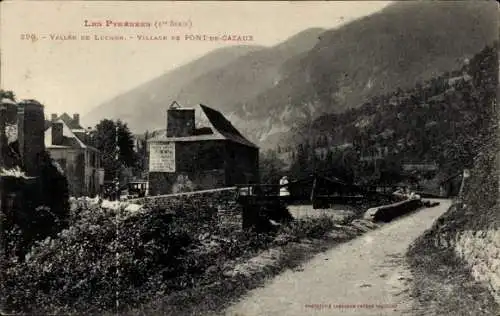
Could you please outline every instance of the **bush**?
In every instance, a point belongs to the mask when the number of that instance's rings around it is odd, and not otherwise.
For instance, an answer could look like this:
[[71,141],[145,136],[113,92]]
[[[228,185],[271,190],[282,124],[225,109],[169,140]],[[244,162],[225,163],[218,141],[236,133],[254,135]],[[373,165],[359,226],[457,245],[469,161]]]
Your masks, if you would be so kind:
[[24,261],[14,259],[6,262],[3,272],[4,307],[12,312],[47,313],[59,312],[64,313],[97,313],[116,310],[116,302],[120,311],[154,297],[194,286],[206,279],[206,269],[212,266],[223,267],[227,261],[241,256],[254,250],[264,248],[272,241],[272,237],[248,232],[223,230],[217,224],[216,209],[201,199],[192,198],[190,203],[185,200],[176,205],[174,217],[172,210],[148,210],[132,216],[123,210],[105,210],[81,200],[73,201],[68,219],[70,226],[55,236],[36,243],[26,256]]
[[289,223],[289,224],[284,226],[279,232],[280,235],[284,235],[293,236],[292,240],[297,241],[301,239],[308,238],[320,238],[333,229],[335,224],[331,217],[327,215],[323,215],[316,218],[299,219]]
[[[206,199],[192,197],[175,204],[175,209],[162,210],[158,209],[131,214],[123,210],[105,210],[81,200],[73,201],[68,219],[70,226],[53,237],[36,243],[27,254],[24,261],[12,259],[4,264],[2,289],[4,310],[8,312],[81,314],[113,312],[121,312],[153,299],[219,281],[229,262],[254,256],[258,251],[278,244],[276,234],[258,233],[249,231],[229,229],[219,225],[216,210]],[[302,238],[318,238],[334,227],[332,220],[326,217],[295,221],[279,227],[277,236],[285,236],[286,242]]]
[[[24,262],[9,261],[5,267],[2,288],[5,298],[5,306],[13,311],[48,313],[65,306],[71,306],[63,312],[80,311],[95,312],[105,310],[112,310],[116,302],[135,303],[150,294],[152,278],[159,274],[168,278],[182,273],[183,266],[181,262],[182,253],[192,241],[187,225],[181,221],[174,222],[171,214],[157,211],[148,212],[135,217],[127,217],[122,210],[114,212],[95,209],[80,210],[79,217],[71,227],[60,232],[56,238],[48,238],[36,244],[26,256]],[[25,302],[31,302],[28,307]]]

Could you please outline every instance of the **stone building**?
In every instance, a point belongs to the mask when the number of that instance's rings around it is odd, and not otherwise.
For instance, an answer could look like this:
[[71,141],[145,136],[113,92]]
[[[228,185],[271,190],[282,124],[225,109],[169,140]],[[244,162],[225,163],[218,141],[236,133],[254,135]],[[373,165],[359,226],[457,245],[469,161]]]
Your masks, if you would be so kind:
[[165,194],[225,187],[240,184],[259,183],[258,167],[259,148],[248,140],[219,112],[204,105],[200,105],[202,111],[208,120],[208,126],[199,128],[195,127],[195,108],[182,108],[175,102],[167,111],[167,124],[165,132],[148,140],[149,190],[151,195]]
[[90,141],[90,137],[88,131],[81,126],[79,120],[79,115],[76,114],[72,117],[65,113],[58,117],[56,114],[52,114],[51,119],[45,132],[45,145],[53,160],[55,160],[64,172],[68,181],[69,191],[72,196],[93,196],[101,191],[101,187],[104,181],[104,170],[101,166],[101,154],[99,150],[89,145]]
[[1,134],[0,132],[1,163],[4,168],[20,167],[27,175],[35,177],[39,175],[39,168],[40,160],[45,150],[44,139],[44,109],[42,104],[35,100],[24,100],[17,103],[8,99],[2,99],[0,107],[0,118]]
[[43,184],[40,180],[41,170],[40,166],[44,158],[45,150],[43,137],[44,125],[44,108],[38,101],[32,100],[25,100],[18,102],[5,98],[0,101],[0,209],[3,215],[13,216],[11,212],[15,209],[22,209],[22,205],[28,201],[32,202],[34,198],[34,194],[43,194]]

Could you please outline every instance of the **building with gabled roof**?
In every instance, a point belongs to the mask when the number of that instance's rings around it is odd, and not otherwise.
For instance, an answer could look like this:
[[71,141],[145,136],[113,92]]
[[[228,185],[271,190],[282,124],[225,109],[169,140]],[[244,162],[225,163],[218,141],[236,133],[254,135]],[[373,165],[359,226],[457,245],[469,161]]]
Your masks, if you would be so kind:
[[165,131],[148,140],[148,150],[149,184],[150,194],[155,195],[216,188],[242,184],[259,183],[258,169],[259,148],[243,136],[222,113],[205,105],[200,105],[201,110],[207,119],[207,126],[197,128],[195,122],[195,108],[183,108],[174,101],[167,111],[167,125]]
[[99,193],[104,180],[104,170],[101,166],[101,154],[99,150],[90,145],[90,138],[87,130],[83,129],[79,122],[79,115],[75,114],[72,118],[65,113],[59,116],[52,114],[51,121],[46,124],[45,137],[45,147],[50,154],[52,159],[56,161],[67,177],[70,194],[74,196],[92,196]]

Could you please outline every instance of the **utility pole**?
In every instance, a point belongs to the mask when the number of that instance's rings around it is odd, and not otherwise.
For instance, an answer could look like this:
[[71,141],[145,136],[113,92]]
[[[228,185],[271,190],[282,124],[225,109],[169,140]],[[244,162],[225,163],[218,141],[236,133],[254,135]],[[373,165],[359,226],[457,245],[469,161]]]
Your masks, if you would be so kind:
[[4,148],[7,144],[6,131],[5,133],[6,121],[5,123],[6,118],[6,114],[7,108],[0,100],[0,166],[3,166],[4,162],[4,157],[5,153],[3,152]]
[[115,181],[116,201],[118,201],[120,197],[120,184],[119,180],[120,170],[120,165],[119,161],[120,157],[119,136],[118,138],[119,130],[119,125],[117,120],[115,128],[115,141],[116,145],[115,150],[115,155],[117,170],[116,169]]

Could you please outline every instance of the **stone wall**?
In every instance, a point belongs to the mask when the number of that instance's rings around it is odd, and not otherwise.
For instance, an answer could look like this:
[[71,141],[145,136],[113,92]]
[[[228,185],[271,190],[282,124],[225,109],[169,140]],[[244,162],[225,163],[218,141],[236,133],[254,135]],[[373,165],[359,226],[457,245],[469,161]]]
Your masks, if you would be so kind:
[[252,183],[259,183],[259,150],[256,148],[246,146],[232,142],[226,142],[225,149],[227,154],[226,169],[226,183],[229,185],[234,185]]
[[149,172],[149,185],[150,183],[149,191],[151,195],[159,195],[181,193],[181,192],[205,190],[207,189],[225,187],[225,171],[220,169],[218,170],[213,170],[189,172],[178,172],[174,173],[156,172]]
[[499,183],[498,178],[498,158],[496,152],[496,146],[492,146],[477,157],[469,178],[464,179],[462,194],[455,200],[452,206],[444,215],[440,217],[425,237],[431,239],[436,247],[453,249],[455,253],[467,263],[474,278],[484,284],[490,291],[495,300],[500,304],[500,212],[498,202]]
[[[166,157],[156,154],[159,151],[151,151],[159,144],[155,142],[150,143],[150,159],[157,167],[163,160],[164,166],[170,166],[170,170],[159,168],[149,171],[149,189],[151,195],[168,194],[197,190],[204,190],[242,184],[259,183],[258,162],[259,152],[257,148],[246,146],[227,140],[201,140],[197,141],[175,141],[174,153],[170,155],[170,160]],[[159,143],[167,146],[165,141]],[[163,148],[164,152],[169,150]]]
[[420,199],[410,199],[391,204],[381,206],[367,210],[364,215],[364,219],[372,219],[373,221],[377,221],[388,222],[395,218],[402,216],[416,210],[424,205]]
[[58,162],[58,163],[63,170],[68,182],[68,187],[70,195],[77,197],[81,196],[85,194],[84,185],[84,162],[82,159],[83,152],[78,149],[56,148],[50,148],[49,151],[51,158]]
[[457,239],[454,244],[454,248],[456,253],[467,261],[470,265],[473,277],[477,280],[485,283],[489,289],[496,301],[500,303],[500,229],[488,229],[476,231],[470,230],[464,231],[457,235]]
[[196,198],[202,200],[206,203],[222,209],[228,209],[236,203],[237,192],[238,192],[236,187],[223,188],[206,190],[164,195],[151,196],[129,200],[128,202],[142,205],[154,208],[170,208],[180,204],[190,199]]

